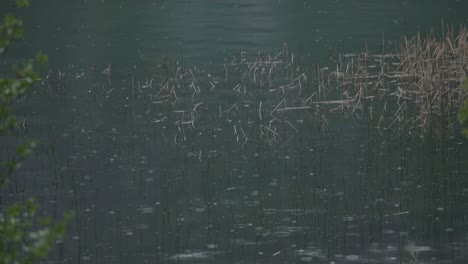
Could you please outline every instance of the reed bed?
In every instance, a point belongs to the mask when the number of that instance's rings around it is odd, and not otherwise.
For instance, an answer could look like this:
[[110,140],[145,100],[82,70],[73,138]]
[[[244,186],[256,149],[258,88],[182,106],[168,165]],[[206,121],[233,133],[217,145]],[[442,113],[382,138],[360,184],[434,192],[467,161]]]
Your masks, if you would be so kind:
[[[377,127],[386,129],[396,126],[400,128],[420,129],[422,134],[426,134],[431,128],[444,127],[453,128],[456,122],[455,114],[467,95],[460,86],[468,72],[468,33],[465,27],[461,27],[456,35],[451,28],[444,37],[438,37],[431,33],[423,38],[420,34],[411,38],[404,38],[396,53],[382,54],[373,54],[369,52],[339,56],[339,62],[329,76],[330,89],[338,90],[345,99],[342,103],[354,112],[358,109],[365,110],[369,118],[378,120]],[[377,115],[373,114],[376,108],[381,108]]]
[[[429,133],[442,134],[457,127],[456,113],[467,94],[459,85],[468,75],[468,30],[463,26],[456,32],[451,28],[441,36],[431,33],[423,37],[419,34],[411,38],[403,38],[399,47],[388,53],[374,53],[368,50],[354,54],[336,54],[336,65],[319,66],[304,66],[285,43],[277,54],[269,55],[259,52],[252,57],[243,51],[229,58],[213,72],[171,61],[165,57],[149,77],[139,81],[134,71],[126,69],[131,77],[130,86],[133,116],[144,113],[149,125],[173,125],[179,133],[171,136],[174,142],[186,141],[189,134],[195,135],[212,123],[232,122],[234,139],[244,146],[250,139],[261,138],[274,144],[300,131],[301,124],[308,120],[314,125],[327,126],[330,114],[342,113],[353,118],[363,125],[381,131],[395,128],[403,132],[418,133],[423,136]],[[68,79],[81,80],[91,75],[94,98],[100,92],[105,99],[117,92],[117,84],[113,81],[115,69],[109,64],[98,70],[95,65],[90,72],[69,73],[51,70],[44,79],[49,86],[63,87]],[[139,109],[142,104],[145,109]]]

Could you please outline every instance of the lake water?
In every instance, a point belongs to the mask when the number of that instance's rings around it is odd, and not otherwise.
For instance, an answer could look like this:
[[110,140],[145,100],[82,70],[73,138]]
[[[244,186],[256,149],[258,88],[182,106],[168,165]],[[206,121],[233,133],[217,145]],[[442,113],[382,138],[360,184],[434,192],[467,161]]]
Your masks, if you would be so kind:
[[442,129],[443,133],[420,133],[396,128],[379,129],[351,114],[279,108],[277,104],[304,101],[314,90],[313,83],[299,78],[301,94],[269,92],[266,86],[243,85],[242,63],[287,52],[307,73],[320,65],[332,67],[337,54],[359,53],[364,50],[392,52],[404,36],[433,31],[440,35],[442,24],[467,25],[468,1],[370,1],[286,1],[282,0],[192,1],[65,1],[51,0],[46,3],[33,2],[29,9],[22,11],[26,27],[25,41],[13,47],[7,59],[32,58],[38,49],[50,55],[48,64],[38,67],[43,79],[17,106],[18,115],[28,120],[28,128],[15,131],[7,140],[2,139],[2,156],[11,153],[13,144],[30,137],[41,143],[8,186],[5,201],[35,195],[41,206],[41,212],[58,218],[68,209],[76,212],[66,237],[47,259],[52,263],[408,263],[415,258],[426,263],[468,263],[468,181],[467,142],[459,133]]

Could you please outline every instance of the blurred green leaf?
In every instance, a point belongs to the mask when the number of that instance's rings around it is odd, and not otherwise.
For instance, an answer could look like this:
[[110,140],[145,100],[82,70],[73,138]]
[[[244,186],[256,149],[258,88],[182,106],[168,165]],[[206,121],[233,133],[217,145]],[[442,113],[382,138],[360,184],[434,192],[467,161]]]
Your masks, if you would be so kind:
[[43,64],[47,63],[48,59],[48,56],[45,54],[41,52],[39,52],[36,56],[36,61],[41,64]]
[[21,8],[28,7],[30,5],[29,0],[16,0],[16,3],[17,7]]
[[16,147],[16,151],[17,155],[21,158],[23,158],[28,155],[31,154],[32,150],[36,147],[37,144],[33,141],[29,141],[28,143],[23,145],[19,145]]
[[47,226],[52,224],[52,219],[49,217],[42,217],[42,216],[38,218],[38,221],[39,225],[43,226]]
[[7,119],[6,125],[8,129],[9,127],[10,129],[15,127],[17,123],[15,118],[11,116]]
[[21,210],[20,206],[16,205],[12,206],[7,209],[7,213],[9,217],[18,217],[20,214]]
[[23,157],[29,155],[31,153],[31,149],[26,146],[22,145],[16,147],[16,151],[17,155],[20,155],[18,156]]
[[36,208],[37,207],[35,202],[34,198],[29,198],[25,205],[26,214],[29,216],[33,216],[35,214]]
[[465,78],[464,82],[462,83],[462,87],[467,90],[468,90],[468,78]]

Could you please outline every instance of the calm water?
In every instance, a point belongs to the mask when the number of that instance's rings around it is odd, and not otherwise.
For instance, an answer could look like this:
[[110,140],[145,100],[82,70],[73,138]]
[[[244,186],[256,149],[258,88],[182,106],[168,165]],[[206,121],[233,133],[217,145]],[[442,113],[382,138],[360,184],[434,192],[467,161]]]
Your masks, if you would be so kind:
[[[41,144],[8,187],[7,199],[14,200],[32,194],[40,201],[42,212],[58,218],[65,210],[75,210],[77,214],[63,243],[58,244],[48,261],[69,263],[409,263],[412,254],[425,263],[468,263],[468,183],[467,142],[457,133],[422,135],[396,129],[378,130],[349,115],[331,113],[321,116],[308,111],[289,111],[273,118],[271,112],[282,98],[252,86],[236,89],[235,67],[230,67],[230,81],[224,81],[224,65],[244,56],[255,58],[257,53],[277,55],[285,42],[305,69],[313,69],[317,63],[325,65],[338,53],[356,53],[366,49],[382,51],[382,31],[386,50],[392,50],[403,36],[440,29],[442,21],[455,25],[467,24],[467,1],[285,1],[281,0],[237,1],[77,1],[69,2],[52,0],[45,3],[34,2],[23,14],[27,28],[25,42],[12,48],[9,59],[32,57],[38,49],[49,55],[49,63],[40,69],[44,82],[31,91],[18,106],[19,116],[27,118],[29,126],[2,141],[2,155],[12,152],[12,145],[26,137],[39,140]],[[175,96],[162,88],[165,78],[176,76],[179,65],[186,76]],[[112,63],[112,78],[108,79],[102,72]],[[313,86],[304,85],[302,99],[306,99]],[[195,80],[199,90],[189,86]]]

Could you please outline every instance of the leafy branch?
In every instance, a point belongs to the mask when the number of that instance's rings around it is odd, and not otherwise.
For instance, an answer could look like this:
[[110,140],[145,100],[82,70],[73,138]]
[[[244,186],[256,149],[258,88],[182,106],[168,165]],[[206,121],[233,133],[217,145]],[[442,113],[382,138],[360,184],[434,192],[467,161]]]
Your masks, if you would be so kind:
[[[66,228],[66,223],[72,218],[72,213],[66,213],[61,220],[54,224],[50,217],[36,217],[37,205],[32,197],[25,202],[16,203],[7,207],[0,206],[0,264],[16,263],[23,264],[33,263],[37,258],[44,257],[50,250],[57,240],[62,239]],[[14,64],[10,72],[0,72],[0,136],[6,136],[12,128],[17,127],[18,123],[11,111],[12,104],[25,93],[26,89],[32,86],[39,79],[39,75],[34,71],[33,60],[20,65]],[[3,20],[0,25],[0,56],[4,56],[12,43],[23,38],[24,31],[22,18],[9,14],[4,16]],[[3,162],[0,171],[0,187],[4,185],[10,175],[20,168],[21,161],[31,153],[36,143],[31,141],[26,144],[16,146],[16,155],[12,158]],[[16,7],[21,8],[29,6],[29,0],[16,0]],[[36,58],[36,63],[44,63],[48,60],[46,55],[39,53]]]

